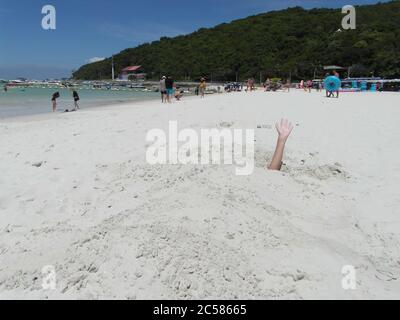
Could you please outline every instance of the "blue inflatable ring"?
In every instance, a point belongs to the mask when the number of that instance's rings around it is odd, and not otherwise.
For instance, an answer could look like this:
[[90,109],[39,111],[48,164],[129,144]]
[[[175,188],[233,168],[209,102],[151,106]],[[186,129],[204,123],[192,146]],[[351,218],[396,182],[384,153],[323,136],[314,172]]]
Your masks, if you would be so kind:
[[326,90],[329,91],[338,91],[341,87],[341,81],[338,77],[334,76],[328,76],[324,81],[324,85]]

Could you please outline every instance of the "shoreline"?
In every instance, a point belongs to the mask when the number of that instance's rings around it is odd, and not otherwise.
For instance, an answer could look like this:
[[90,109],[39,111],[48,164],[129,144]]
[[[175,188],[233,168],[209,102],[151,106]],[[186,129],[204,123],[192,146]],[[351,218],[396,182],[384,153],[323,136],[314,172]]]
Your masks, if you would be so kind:
[[[53,91],[40,89],[27,89],[31,91],[0,93],[0,119],[14,118],[47,114],[52,114],[51,98],[47,99],[47,95],[51,95]],[[111,105],[126,104],[134,103],[148,100],[152,101],[158,99],[158,94],[153,92],[129,91],[114,92],[110,91],[86,90],[79,92],[81,98],[80,102],[81,108],[88,109]],[[61,98],[57,101],[58,113],[73,107],[73,101],[69,100],[70,90],[64,88],[61,94]]]
[[[156,97],[152,97],[141,100],[136,100],[120,102],[112,103],[107,103],[100,105],[94,106],[84,107],[77,111],[78,114],[87,111],[93,111],[103,109],[127,106],[134,106],[140,104],[152,103],[160,99]],[[32,114],[12,116],[0,117],[0,122],[16,122],[20,120],[23,121],[44,120],[47,118],[54,118],[55,115],[61,115],[66,114],[60,110],[55,113],[51,112],[51,107],[49,103],[49,112],[43,113]],[[400,94],[397,92],[341,92],[341,94],[372,95],[377,95],[381,94],[398,96]],[[218,95],[226,94],[230,95],[239,93],[246,94],[245,92],[232,92],[230,93],[224,92],[220,93],[216,93],[211,95],[205,95],[208,97]],[[199,97],[194,95],[189,95],[183,97],[182,101],[186,100],[195,99]],[[292,89],[291,93],[297,92],[303,94],[303,89]],[[266,95],[268,94],[261,89],[251,93],[262,93]],[[286,92],[271,92],[270,94],[286,94]],[[319,94],[323,96],[325,92],[317,92],[317,93],[313,91],[312,94]],[[180,102],[174,100],[173,104],[177,103],[179,104]]]
[[[54,113],[50,111],[46,113],[31,114],[29,115],[12,116],[8,117],[0,118],[0,122],[16,122],[20,121],[24,122],[26,121],[28,122],[38,120],[43,120],[56,119],[55,115],[56,116],[68,115],[68,113],[60,111],[54,112]],[[135,106],[139,104],[154,103],[158,98],[148,98],[150,99],[134,101],[130,101],[115,103],[100,105],[96,106],[84,107],[75,112],[68,112],[71,114],[80,114],[84,112],[92,112],[98,110],[118,107],[122,107]]]
[[27,115],[15,116],[0,118],[0,122],[6,123],[7,122],[29,122],[33,121],[57,119],[58,116],[66,115],[71,114],[80,114],[88,112],[93,112],[99,110],[118,107],[122,107],[135,106],[139,104],[145,104],[146,102],[151,103],[157,99],[155,98],[151,99],[139,101],[131,101],[94,106],[79,109],[78,111],[72,112],[64,112],[60,111],[43,113],[33,114]]

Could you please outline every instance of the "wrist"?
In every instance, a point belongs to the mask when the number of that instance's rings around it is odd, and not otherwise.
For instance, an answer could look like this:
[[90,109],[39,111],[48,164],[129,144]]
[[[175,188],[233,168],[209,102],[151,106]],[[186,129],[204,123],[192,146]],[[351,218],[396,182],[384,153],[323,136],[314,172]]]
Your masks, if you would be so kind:
[[282,143],[285,144],[287,140],[287,137],[278,137],[278,143]]

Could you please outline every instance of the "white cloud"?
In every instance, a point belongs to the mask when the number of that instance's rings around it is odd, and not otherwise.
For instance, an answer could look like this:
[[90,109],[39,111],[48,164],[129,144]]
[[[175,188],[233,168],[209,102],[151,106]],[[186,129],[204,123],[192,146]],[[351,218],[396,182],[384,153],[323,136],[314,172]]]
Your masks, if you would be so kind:
[[87,63],[88,62],[89,63],[93,63],[105,60],[105,58],[103,57],[95,57],[88,59]]

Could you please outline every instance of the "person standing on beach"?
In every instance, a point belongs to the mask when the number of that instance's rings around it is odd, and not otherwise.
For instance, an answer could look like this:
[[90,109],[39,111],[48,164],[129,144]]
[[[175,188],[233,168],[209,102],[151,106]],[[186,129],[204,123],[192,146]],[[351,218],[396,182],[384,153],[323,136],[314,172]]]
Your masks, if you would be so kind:
[[249,78],[247,82],[247,90],[245,91],[250,92],[254,91],[254,78]]
[[246,86],[247,84],[247,87],[245,91],[248,92],[252,91],[251,90],[251,81],[250,77],[247,81]]
[[159,89],[161,94],[162,103],[163,103],[167,102],[166,95],[167,94],[166,87],[166,78],[164,75],[160,81],[159,85]]
[[8,90],[8,88],[6,84],[4,87],[4,91],[7,92]]
[[52,106],[53,112],[55,112],[57,108],[57,100],[60,96],[59,92],[55,92],[52,97],[51,102],[52,100]]
[[205,78],[201,78],[200,84],[199,87],[200,94],[201,98],[204,98],[207,85],[206,82]]
[[78,103],[78,102],[80,99],[78,94],[77,91],[74,90],[72,94],[74,99],[74,111],[78,110],[80,109]]
[[307,83],[307,87],[310,94],[313,87],[313,81],[312,80],[308,80]]
[[270,91],[271,89],[271,85],[272,83],[270,79],[268,78],[267,78],[264,84],[265,90],[266,91]]
[[290,92],[291,84],[291,80],[289,79],[287,79],[286,86],[287,92]]
[[166,80],[165,78],[165,83],[167,98],[168,103],[171,103],[171,97],[173,97],[174,93],[174,80],[170,77],[172,76],[167,76]]

